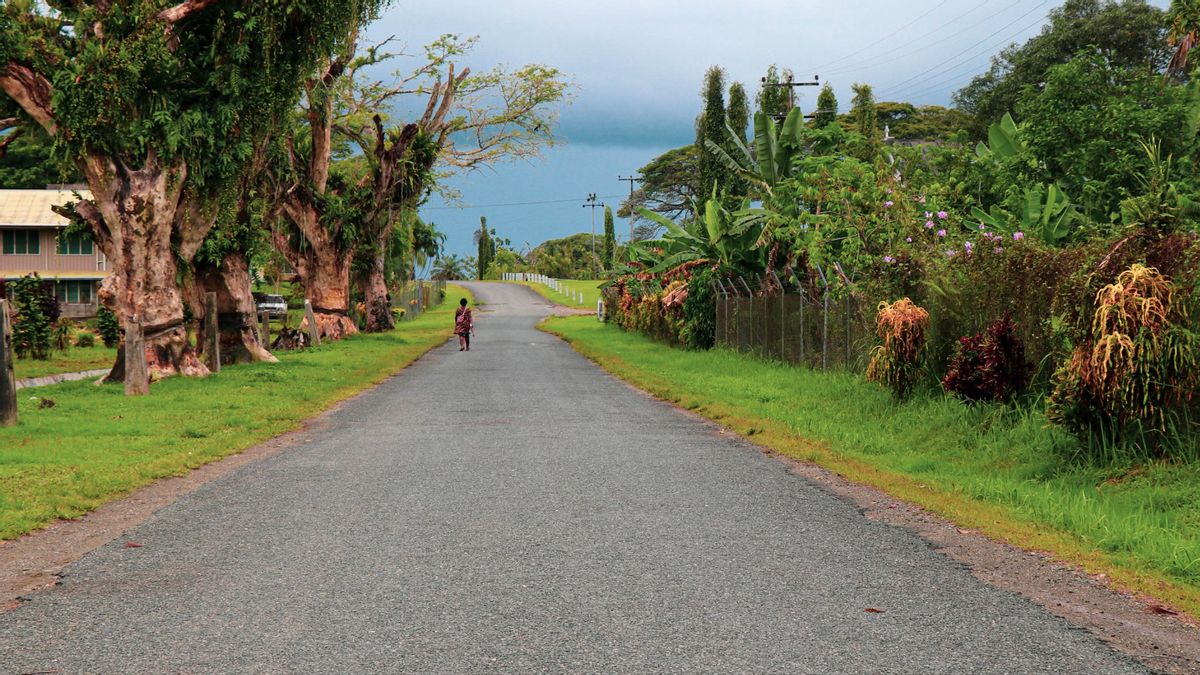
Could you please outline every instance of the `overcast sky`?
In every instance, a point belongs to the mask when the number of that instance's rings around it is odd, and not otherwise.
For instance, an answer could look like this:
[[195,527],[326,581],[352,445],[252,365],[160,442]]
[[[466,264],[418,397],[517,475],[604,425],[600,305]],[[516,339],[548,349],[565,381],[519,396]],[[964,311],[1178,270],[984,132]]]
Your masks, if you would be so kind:
[[[502,166],[460,177],[452,182],[462,195],[461,207],[449,207],[434,199],[422,213],[448,235],[447,250],[462,255],[473,254],[472,236],[481,214],[518,248],[591,229],[590,210],[580,206],[593,191],[615,206],[630,188],[616,177],[630,174],[665,150],[692,142],[703,74],[710,65],[720,65],[753,96],[768,65],[792,68],[798,80],[816,75],[833,84],[842,111],[848,110],[853,82],[871,83],[879,100],[906,100],[918,104],[948,105],[953,92],[986,68],[990,57],[1011,42],[1022,42],[1041,30],[1047,13],[1062,0],[871,0],[839,2],[808,0],[648,0],[599,3],[556,0],[509,0],[492,4],[475,0],[399,1],[371,31],[375,38],[393,35],[415,48],[447,33],[479,36],[479,45],[463,63],[475,70],[542,62],[567,72],[578,89],[573,104],[562,108],[559,134],[564,142],[536,163]],[[814,105],[817,88],[800,89],[799,105],[808,112]],[[618,222],[618,234],[628,233],[628,224]],[[1170,0],[1151,0],[1151,4],[1165,8]]]

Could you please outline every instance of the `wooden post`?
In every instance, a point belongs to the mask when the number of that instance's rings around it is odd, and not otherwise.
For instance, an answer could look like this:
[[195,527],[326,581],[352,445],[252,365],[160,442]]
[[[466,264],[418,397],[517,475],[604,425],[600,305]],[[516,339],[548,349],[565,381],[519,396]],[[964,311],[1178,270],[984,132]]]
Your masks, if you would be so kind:
[[207,366],[211,374],[219,374],[221,367],[219,321],[216,292],[207,292],[205,298],[205,342],[204,349]]
[[140,320],[133,318],[126,320],[125,351],[125,391],[127,396],[140,396],[149,394],[149,380],[145,349],[144,336]]
[[0,299],[0,427],[16,425],[18,421],[15,378],[14,369],[14,356],[11,345],[11,329],[8,311],[8,302]]
[[270,349],[270,314],[267,312],[262,312],[259,321],[259,333],[260,341],[265,349]]
[[315,315],[312,308],[312,304],[310,300],[305,300],[305,319],[307,323],[311,346],[319,346],[321,342],[319,329],[316,323]]

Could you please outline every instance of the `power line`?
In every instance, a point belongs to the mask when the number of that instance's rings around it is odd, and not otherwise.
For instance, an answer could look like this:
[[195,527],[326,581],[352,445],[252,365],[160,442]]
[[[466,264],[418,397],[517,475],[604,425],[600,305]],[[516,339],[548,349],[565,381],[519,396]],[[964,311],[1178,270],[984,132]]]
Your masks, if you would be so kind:
[[[925,71],[881,90],[881,93],[885,91],[896,91],[902,89],[903,85],[923,77],[939,69],[943,66],[976,49],[977,45],[960,52]],[[990,40],[997,35],[1006,30],[1019,21],[1055,0],[1044,0],[1036,6],[981,40],[980,42]],[[1020,30],[1013,37],[1020,34],[1044,21],[1044,17],[1033,24]],[[991,50],[991,46],[982,51]],[[1004,40],[1005,41],[1011,39],[1011,37]]]
[[[420,210],[461,210],[487,208],[542,205],[569,203],[575,203],[579,201],[579,197],[566,199],[538,201],[485,204],[477,205],[445,206],[424,207]],[[616,199],[621,198],[625,195],[606,195],[599,198],[606,199]]]
[[900,89],[889,87],[880,91],[894,91],[893,97],[901,95],[909,98],[925,94],[939,89],[950,83],[958,81],[965,75],[973,75],[981,66],[972,61],[980,56],[987,55],[990,59],[992,51],[1042,23],[1044,19],[1039,20],[1025,27],[1019,31],[971,56],[965,62],[956,65],[961,66],[966,65],[965,69],[953,67],[939,74],[938,76],[954,71],[953,75],[934,84],[928,84],[928,80],[920,81]]
[[[882,56],[873,56],[849,65],[834,68],[829,74],[859,71],[864,68],[884,64],[900,59],[905,59],[914,54],[920,54],[938,46],[938,42],[928,41],[921,47],[897,54],[889,54]],[[945,41],[958,36],[1010,10],[1021,4],[1019,0],[1010,5],[1004,6],[1000,11],[992,13],[976,22],[946,36],[938,35],[937,41]],[[936,34],[940,30],[984,6],[992,0],[982,0],[984,1],[935,28],[930,29],[925,37]]]
[[[913,25],[949,2],[949,0],[943,0],[932,8],[911,21],[885,36],[873,41],[872,44],[878,45]],[[858,52],[851,52],[815,69],[819,72],[831,70],[834,66],[858,55]]]

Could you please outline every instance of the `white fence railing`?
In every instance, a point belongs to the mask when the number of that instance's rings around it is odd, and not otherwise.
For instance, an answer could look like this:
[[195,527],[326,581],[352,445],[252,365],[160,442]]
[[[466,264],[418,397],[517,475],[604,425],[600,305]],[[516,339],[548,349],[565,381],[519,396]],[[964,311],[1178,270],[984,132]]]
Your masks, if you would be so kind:
[[537,283],[545,286],[566,297],[577,304],[582,305],[584,302],[584,293],[568,287],[559,280],[554,278],[539,274],[533,273],[504,273],[501,280],[508,281]]

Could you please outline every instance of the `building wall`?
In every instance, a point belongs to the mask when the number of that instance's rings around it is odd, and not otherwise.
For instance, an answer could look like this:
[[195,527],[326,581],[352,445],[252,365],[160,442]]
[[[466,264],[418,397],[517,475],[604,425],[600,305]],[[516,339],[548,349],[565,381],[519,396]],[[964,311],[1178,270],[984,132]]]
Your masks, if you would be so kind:
[[39,253],[35,255],[5,255],[0,251],[0,275],[9,276],[23,276],[35,272],[44,277],[51,278],[59,274],[69,274],[74,278],[80,278],[82,274],[105,276],[108,271],[108,263],[98,247],[94,247],[94,253],[90,255],[58,255],[57,250],[57,228],[40,228],[39,233]]
[[[57,234],[62,228],[47,227],[38,229],[39,239],[39,253],[35,255],[4,255],[0,247],[0,278],[19,278],[34,272],[49,282],[59,278],[84,281],[92,280],[92,303],[61,303],[62,316],[74,319],[84,319],[93,317],[98,313],[99,305],[95,298],[100,279],[109,274],[107,260],[96,246],[92,255],[59,255],[57,251]],[[0,230],[31,228],[8,228],[0,226]]]

